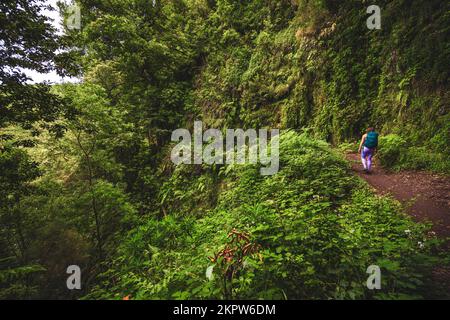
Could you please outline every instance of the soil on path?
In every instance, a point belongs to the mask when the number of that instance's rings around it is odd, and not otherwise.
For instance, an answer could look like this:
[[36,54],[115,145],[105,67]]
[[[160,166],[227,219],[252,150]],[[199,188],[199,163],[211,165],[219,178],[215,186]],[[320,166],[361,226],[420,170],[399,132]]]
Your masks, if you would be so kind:
[[406,212],[412,216],[415,221],[431,221],[433,224],[433,229],[439,237],[450,237],[450,177],[424,172],[409,171],[395,172],[390,172],[382,168],[375,163],[371,174],[364,173],[359,155],[354,153],[346,155],[349,161],[350,161],[354,172],[368,182],[378,193],[391,195],[405,205]]

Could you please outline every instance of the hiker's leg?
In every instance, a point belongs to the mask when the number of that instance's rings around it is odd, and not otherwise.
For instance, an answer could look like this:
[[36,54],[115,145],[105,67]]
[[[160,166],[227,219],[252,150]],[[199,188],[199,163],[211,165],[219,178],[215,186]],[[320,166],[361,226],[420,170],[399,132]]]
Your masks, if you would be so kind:
[[365,146],[361,152],[361,160],[365,171],[367,168],[366,161]]
[[367,166],[367,170],[371,171],[372,159],[372,149],[368,149],[367,152],[367,162],[366,160]]

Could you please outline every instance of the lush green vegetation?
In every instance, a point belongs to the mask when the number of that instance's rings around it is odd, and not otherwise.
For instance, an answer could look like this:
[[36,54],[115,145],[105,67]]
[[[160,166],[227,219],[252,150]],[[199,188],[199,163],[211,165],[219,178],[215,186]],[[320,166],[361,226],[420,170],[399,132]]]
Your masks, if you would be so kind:
[[[341,144],[341,151],[351,149],[367,126],[374,126],[381,132],[379,155],[382,165],[396,169],[422,169],[450,173],[448,91],[450,51],[449,44],[449,5],[438,0],[377,1],[382,8],[382,30],[367,30],[365,1],[350,1],[337,5],[334,1],[210,0],[81,0],[82,30],[66,30],[64,36],[54,38],[51,27],[39,15],[38,0],[24,1],[20,10],[14,1],[2,1],[0,20],[6,27],[0,39],[14,48],[24,34],[25,50],[1,50],[0,126],[0,298],[36,298],[169,299],[252,298],[277,299],[368,299],[433,298],[445,296],[431,277],[434,266],[448,263],[428,225],[414,223],[395,200],[376,195],[352,174],[340,151],[330,146]],[[202,120],[207,128],[282,128],[280,138],[280,171],[274,176],[261,176],[258,165],[172,165],[170,133],[177,128],[192,128],[193,120]],[[19,67],[45,71],[51,68],[83,78],[79,84],[27,85]],[[66,266],[76,264],[82,268],[82,290],[66,290]],[[382,291],[366,289],[366,268],[372,264],[382,267]],[[20,33],[14,28],[22,20]],[[57,47],[65,49],[55,56]]]
[[[281,135],[281,171],[276,175],[264,179],[255,165],[223,167],[216,173],[212,167],[202,167],[195,171],[189,166],[179,166],[162,188],[161,200],[169,214],[161,218],[145,217],[138,227],[131,230],[119,247],[111,269],[100,276],[102,285],[95,288],[88,298],[120,298],[127,295],[140,299],[206,298],[321,299],[387,298],[418,297],[426,293],[431,267],[437,261],[430,253],[436,242],[426,234],[427,228],[414,223],[401,212],[400,206],[389,199],[375,196],[360,182],[355,181],[342,157],[332,152],[325,142],[313,140],[306,135],[289,131]],[[383,280],[386,290],[375,294],[365,288],[366,267],[375,263],[384,269]],[[214,184],[213,174],[218,174],[220,181],[219,186]],[[216,199],[211,199],[211,191],[220,190]],[[170,192],[172,199],[166,202],[165,192]],[[213,271],[211,276],[206,275],[208,269]],[[186,198],[191,199],[190,205],[186,205]]]

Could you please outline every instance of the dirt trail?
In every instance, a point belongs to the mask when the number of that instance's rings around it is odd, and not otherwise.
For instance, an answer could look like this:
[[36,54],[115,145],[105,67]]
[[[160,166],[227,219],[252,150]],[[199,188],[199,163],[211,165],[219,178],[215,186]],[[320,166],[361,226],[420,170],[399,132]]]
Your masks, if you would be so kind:
[[347,154],[347,159],[351,162],[352,168],[356,174],[368,182],[378,193],[385,194],[390,194],[401,202],[406,206],[406,211],[417,221],[431,221],[433,224],[433,229],[439,237],[446,237],[450,236],[450,178],[434,174],[424,172],[404,171],[396,173],[387,171],[376,164],[376,160],[371,174],[367,174],[363,172],[359,154]]

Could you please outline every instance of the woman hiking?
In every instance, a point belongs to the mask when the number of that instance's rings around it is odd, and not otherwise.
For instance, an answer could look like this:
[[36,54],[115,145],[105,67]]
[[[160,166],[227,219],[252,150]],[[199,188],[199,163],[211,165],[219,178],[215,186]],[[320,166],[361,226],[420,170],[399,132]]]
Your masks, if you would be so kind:
[[372,158],[375,152],[378,145],[378,134],[375,130],[371,127],[367,129],[365,134],[363,135],[359,146],[358,153],[360,153],[363,166],[366,173],[371,173]]

